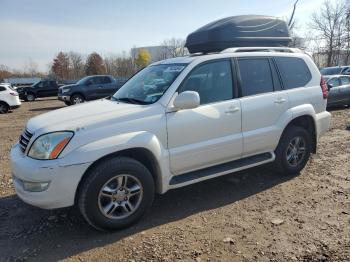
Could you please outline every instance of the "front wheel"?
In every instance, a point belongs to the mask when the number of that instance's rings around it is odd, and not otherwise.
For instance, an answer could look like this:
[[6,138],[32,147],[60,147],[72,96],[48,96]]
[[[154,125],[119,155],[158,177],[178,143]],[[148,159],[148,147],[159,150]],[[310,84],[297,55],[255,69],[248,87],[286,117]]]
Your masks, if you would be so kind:
[[78,94],[73,94],[75,95],[71,96],[70,103],[72,105],[83,103],[85,99],[84,98],[82,95]]
[[124,157],[106,159],[90,170],[81,186],[78,202],[81,213],[90,225],[100,230],[114,230],[127,227],[134,223],[141,218],[145,211],[149,209],[152,204],[154,198],[155,190],[153,178],[151,174],[147,168],[139,162],[133,159]]
[[277,148],[275,151],[276,157],[274,164],[275,168],[280,172],[289,175],[296,174],[300,172],[304,168],[310,157],[311,147],[312,140],[309,132],[303,128],[296,126],[291,126],[284,132]]
[[28,93],[25,98],[25,101],[32,102],[35,100],[35,95],[31,93]]

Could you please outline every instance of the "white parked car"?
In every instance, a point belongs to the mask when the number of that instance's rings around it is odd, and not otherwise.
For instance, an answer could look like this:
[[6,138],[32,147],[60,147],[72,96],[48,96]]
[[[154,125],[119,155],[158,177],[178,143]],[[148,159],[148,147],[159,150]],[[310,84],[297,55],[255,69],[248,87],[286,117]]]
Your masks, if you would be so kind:
[[86,220],[94,227],[100,229],[116,229],[125,227],[137,221],[152,204],[155,193],[163,194],[169,190],[267,163],[273,163],[282,174],[296,174],[304,168],[311,153],[316,153],[317,139],[329,129],[331,115],[326,111],[327,99],[327,86],[315,64],[309,56],[295,49],[261,48],[243,49],[235,48],[214,54],[196,55],[165,60],[152,64],[135,75],[110,98],[61,109],[37,116],[29,120],[20,140],[11,150],[11,162],[16,192],[22,200],[32,205],[47,209],[61,208],[77,204]]
[[19,95],[18,94],[10,85],[4,84],[0,84],[0,114],[7,113],[10,109],[14,109],[20,107],[21,103],[19,99]]

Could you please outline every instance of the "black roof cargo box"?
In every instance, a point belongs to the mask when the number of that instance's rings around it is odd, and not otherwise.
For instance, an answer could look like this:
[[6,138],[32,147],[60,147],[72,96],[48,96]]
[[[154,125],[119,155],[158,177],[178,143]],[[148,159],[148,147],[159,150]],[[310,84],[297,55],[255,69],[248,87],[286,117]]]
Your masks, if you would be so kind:
[[219,52],[230,47],[265,47],[288,46],[291,40],[286,22],[275,17],[256,15],[244,15],[240,16],[234,16],[218,20],[208,24],[202,27],[188,35],[185,46],[187,47],[190,53],[200,53]]

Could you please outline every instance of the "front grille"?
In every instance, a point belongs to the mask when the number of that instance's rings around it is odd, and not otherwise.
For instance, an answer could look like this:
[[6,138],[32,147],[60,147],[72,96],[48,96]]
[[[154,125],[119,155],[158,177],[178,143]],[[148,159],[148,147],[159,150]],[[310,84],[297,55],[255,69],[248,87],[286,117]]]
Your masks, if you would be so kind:
[[33,134],[31,133],[26,129],[25,129],[21,135],[19,141],[20,147],[21,145],[22,152],[26,152],[25,151],[28,145],[31,138],[32,138]]

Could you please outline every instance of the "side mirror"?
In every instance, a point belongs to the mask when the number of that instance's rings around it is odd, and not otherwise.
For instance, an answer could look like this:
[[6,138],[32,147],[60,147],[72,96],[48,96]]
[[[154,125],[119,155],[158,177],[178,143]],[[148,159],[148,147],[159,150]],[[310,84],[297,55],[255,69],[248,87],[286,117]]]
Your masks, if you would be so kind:
[[198,93],[194,91],[187,91],[180,93],[175,99],[173,103],[175,108],[175,109],[179,110],[184,109],[192,109],[198,107],[200,104],[200,97]]
[[329,90],[334,87],[334,85],[330,83],[327,84],[328,90]]

